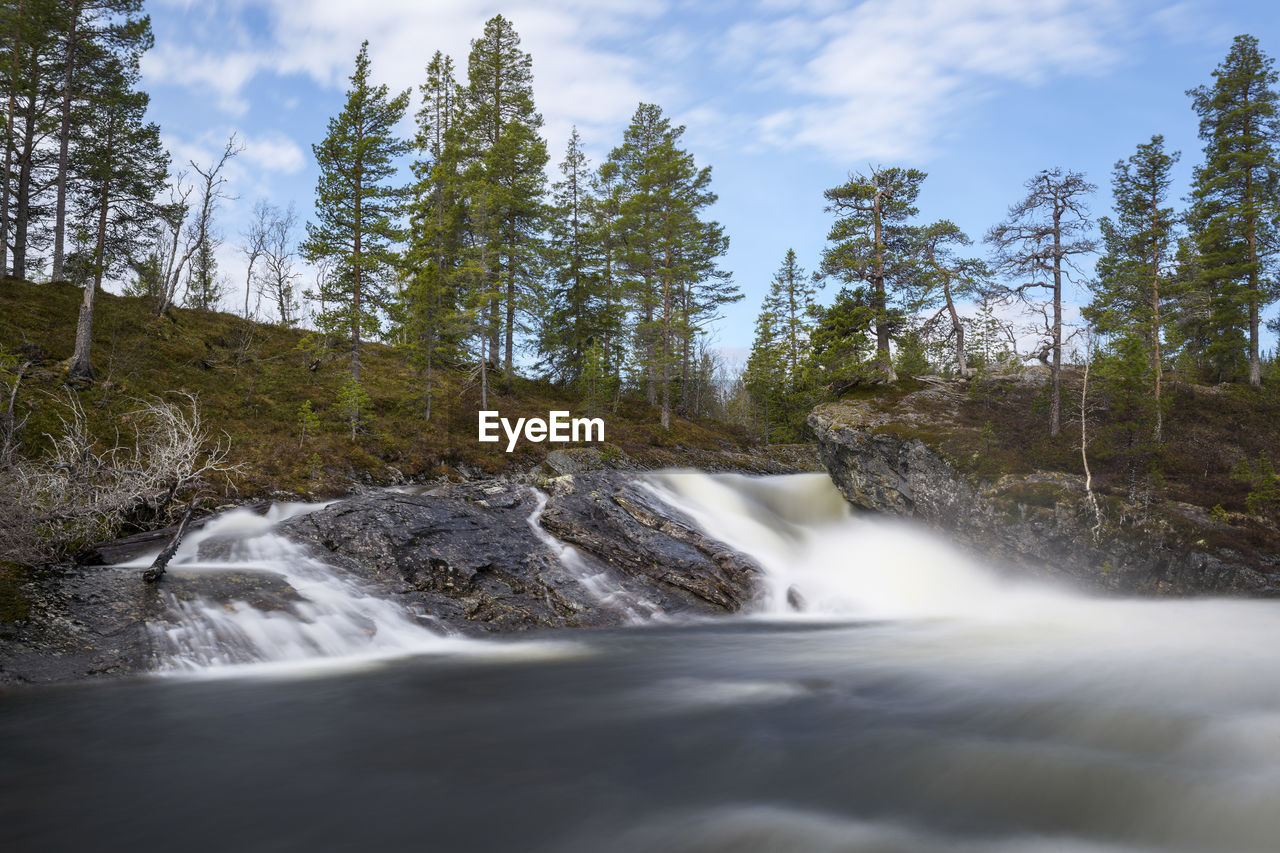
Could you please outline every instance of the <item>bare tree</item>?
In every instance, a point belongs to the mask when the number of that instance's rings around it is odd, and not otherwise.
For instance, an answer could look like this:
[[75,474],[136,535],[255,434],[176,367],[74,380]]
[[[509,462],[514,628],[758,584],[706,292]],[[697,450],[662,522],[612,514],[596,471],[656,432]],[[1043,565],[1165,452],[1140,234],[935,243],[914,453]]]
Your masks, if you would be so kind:
[[1062,308],[1063,285],[1072,272],[1081,273],[1073,259],[1077,256],[1095,252],[1096,244],[1090,235],[1092,225],[1086,200],[1097,189],[1080,173],[1055,168],[1042,171],[1026,182],[1027,196],[1009,208],[1008,217],[989,231],[985,238],[996,250],[995,269],[1016,283],[1005,286],[1006,295],[1032,303],[1032,292],[1046,289],[1052,312],[1049,346],[1051,361],[1050,435],[1058,435],[1061,425],[1061,373],[1063,349]]
[[295,283],[302,273],[295,268],[296,252],[293,236],[297,226],[297,215],[293,204],[284,210],[269,204],[262,206],[262,268],[258,277],[259,292],[275,302],[281,325],[288,327],[297,323],[299,310]]
[[263,252],[268,228],[268,221],[272,207],[264,200],[259,200],[254,206],[250,223],[244,235],[244,242],[242,249],[247,261],[244,310],[244,318],[248,319],[250,315],[250,296],[252,288],[254,265]]
[[[225,164],[244,149],[234,133],[228,139],[219,157],[211,166],[203,167],[194,161],[189,161],[190,168],[202,179],[193,187],[187,187],[182,179],[186,173],[182,173],[171,193],[171,202],[175,204],[169,225],[172,229],[172,248],[168,255],[161,296],[157,306],[157,314],[164,314],[175,301],[177,290],[184,268],[189,271],[192,260],[199,252],[211,253],[212,223],[219,201],[232,198],[225,190],[226,179],[222,174]],[[186,221],[190,208],[188,201],[191,194],[199,190],[199,203],[194,220]],[[184,236],[183,249],[179,252],[179,242]]]
[[156,399],[140,402],[138,409],[120,420],[134,425],[133,442],[123,443],[119,434],[105,446],[93,433],[81,402],[75,394],[66,394],[59,434],[46,436],[52,451],[40,460],[11,459],[0,481],[0,501],[8,505],[0,523],[0,559],[34,562],[86,542],[114,535],[123,523],[140,515],[162,516],[177,502],[198,496],[217,477],[227,478],[241,468],[228,462],[230,439],[213,440],[202,418],[196,397],[184,393],[185,404]]

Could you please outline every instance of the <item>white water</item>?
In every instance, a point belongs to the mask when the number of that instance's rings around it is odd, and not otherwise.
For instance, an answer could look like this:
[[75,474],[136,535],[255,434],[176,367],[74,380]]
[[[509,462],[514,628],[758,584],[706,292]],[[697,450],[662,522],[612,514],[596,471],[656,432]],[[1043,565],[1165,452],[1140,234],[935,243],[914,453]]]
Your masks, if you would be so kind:
[[[1098,597],[1045,584],[1011,581],[919,525],[879,517],[853,515],[824,474],[755,478],[674,471],[657,477],[654,488],[662,498],[694,519],[707,534],[756,559],[765,571],[766,596],[756,613],[769,619],[866,620],[885,626],[862,635],[883,665],[918,673],[922,682],[948,684],[958,677],[1007,679],[1033,685],[1051,678],[1054,690],[1066,688],[1107,701],[1116,694],[1212,717],[1196,750],[1212,743],[1220,754],[1244,755],[1267,766],[1266,779],[1280,809],[1280,647],[1280,602],[1216,598],[1162,600]],[[792,587],[804,601],[804,612],[796,613],[786,601]],[[831,649],[833,657],[846,655],[845,649]]]
[[[340,573],[311,555],[305,547],[273,532],[276,523],[323,508],[326,504],[275,503],[264,515],[240,508],[219,516],[186,537],[167,570],[176,577],[227,572],[276,574],[298,595],[280,600],[278,609],[262,609],[244,601],[223,603],[203,598],[188,600],[166,591],[166,602],[176,621],[149,624],[159,670],[191,671],[262,662],[355,661],[456,648],[462,641],[429,629],[430,618],[411,614],[396,604],[364,588],[354,577]],[[225,539],[230,544],[224,558],[200,560],[199,552],[203,543]],[[125,565],[146,566],[155,556],[151,553]]]
[[581,586],[591,600],[602,609],[620,614],[626,622],[634,624],[661,618],[665,615],[658,604],[638,593],[627,589],[617,575],[603,566],[594,565],[573,546],[558,540],[541,526],[540,519],[549,499],[543,491],[535,491],[535,508],[527,518],[527,523],[537,538],[548,548],[568,574]]

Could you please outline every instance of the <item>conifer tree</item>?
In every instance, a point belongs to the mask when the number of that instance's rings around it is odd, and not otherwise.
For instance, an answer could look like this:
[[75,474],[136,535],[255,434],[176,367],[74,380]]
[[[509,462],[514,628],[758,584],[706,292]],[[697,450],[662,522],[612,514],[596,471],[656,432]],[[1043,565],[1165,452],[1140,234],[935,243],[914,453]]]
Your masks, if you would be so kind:
[[[376,335],[381,329],[380,311],[387,299],[387,285],[398,260],[393,247],[404,235],[398,224],[406,192],[392,182],[396,172],[396,158],[408,152],[408,144],[394,136],[394,127],[408,109],[409,91],[391,96],[387,86],[371,83],[367,41],[360,47],[345,104],[338,116],[329,120],[326,138],[312,147],[320,170],[316,193],[316,221],[306,223],[307,238],[299,249],[309,262],[329,261],[334,267],[320,294],[326,307],[316,318],[326,334],[342,335],[350,338],[352,383],[359,386],[361,341],[365,335]],[[360,416],[360,406],[346,408],[354,430]],[[351,389],[347,395],[354,401],[359,396]]]
[[[564,160],[560,164],[561,179],[553,184],[549,223],[548,257],[552,285],[547,296],[548,309],[542,319],[539,334],[539,351],[562,381],[573,382],[581,375],[586,351],[601,334],[596,315],[599,309],[598,278],[595,272],[590,226],[592,218],[591,170],[582,148],[580,135],[574,126],[567,144]],[[603,348],[597,356],[603,358]]]
[[425,418],[430,419],[435,382],[434,371],[437,360],[454,356],[462,325],[454,275],[459,262],[462,229],[465,217],[459,182],[457,123],[460,112],[460,100],[452,59],[437,50],[426,68],[427,81],[421,86],[422,104],[416,115],[418,128],[413,144],[417,155],[413,165],[415,180],[409,241],[405,261],[409,272],[407,336],[410,358],[424,373]]
[[1047,290],[1051,315],[1048,346],[1051,374],[1049,433],[1056,436],[1061,429],[1061,376],[1063,352],[1063,289],[1073,271],[1079,273],[1074,258],[1094,252],[1087,198],[1097,189],[1080,173],[1055,168],[1042,171],[1026,182],[1027,196],[1010,207],[1008,217],[989,231],[985,240],[996,249],[996,269],[1015,282],[1007,287],[1007,293],[1027,301],[1034,291]]
[[1211,341],[1207,355],[1213,374],[1220,380],[1232,377],[1244,355],[1250,384],[1261,383],[1260,318],[1262,309],[1280,295],[1280,287],[1275,278],[1278,231],[1280,227],[1280,106],[1274,60],[1262,52],[1255,36],[1237,35],[1225,60],[1214,70],[1215,83],[1188,91],[1200,120],[1199,135],[1205,143],[1203,164],[1195,170],[1189,218],[1199,256],[1200,274],[1196,284],[1207,302]]
[[111,56],[122,57],[127,62],[134,61],[153,44],[149,16],[140,15],[143,0],[65,0],[62,4],[59,30],[61,75],[58,111],[55,215],[51,275],[54,280],[62,279],[65,254],[66,219],[66,201],[75,166],[71,149],[75,125],[85,119],[79,113],[95,110],[93,78],[103,70],[96,66]]
[[472,42],[460,126],[465,185],[473,234],[470,242],[483,258],[483,290],[491,295],[487,308],[490,358],[496,359],[501,348],[504,374],[510,381],[514,363],[514,341],[523,301],[538,284],[545,184],[546,146],[540,135],[542,120],[533,103],[531,56],[520,48],[520,39],[509,20],[498,14],[486,22],[482,36]]
[[74,352],[69,365],[69,376],[91,380],[94,375],[90,360],[95,297],[105,275],[122,269],[130,259],[139,256],[150,235],[149,226],[154,219],[154,199],[167,178],[168,157],[161,143],[158,125],[144,122],[149,97],[135,88],[138,75],[137,66],[113,57],[105,64],[94,96],[97,105],[92,122],[79,128],[78,148],[84,180],[79,185],[81,214],[95,222],[93,277],[84,284],[84,298],[79,311]]
[[757,317],[754,342],[743,375],[743,380],[755,410],[760,436],[766,444],[770,444],[784,416],[784,397],[788,382],[786,365],[789,354],[778,328],[779,317],[778,310],[782,306],[776,282],[765,300]]
[[882,379],[896,381],[890,350],[891,328],[898,320],[893,301],[896,293],[910,284],[911,253],[909,220],[917,213],[915,202],[927,173],[914,169],[875,167],[867,175],[853,174],[845,184],[826,190],[824,195],[828,203],[826,210],[838,215],[828,235],[829,246],[823,252],[821,271],[823,276],[833,276],[846,283],[866,284],[876,332],[876,352]]
[[1138,146],[1134,155],[1115,164],[1112,180],[1115,218],[1103,217],[1099,222],[1104,251],[1096,266],[1097,277],[1092,286],[1094,297],[1083,313],[1095,330],[1115,340],[1114,350],[1132,349],[1145,354],[1145,369],[1140,371],[1141,381],[1150,387],[1154,423],[1151,430],[1157,444],[1162,440],[1163,422],[1162,408],[1163,336],[1169,318],[1165,307],[1170,298],[1176,243],[1176,215],[1168,203],[1168,191],[1172,181],[1172,168],[1179,155],[1165,153],[1163,136],[1154,135],[1149,142]]
[[816,287],[803,268],[799,266],[794,249],[788,249],[771,285],[770,297],[776,317],[777,331],[785,357],[789,387],[794,390],[799,382],[801,367],[807,355]]
[[668,429],[673,405],[672,385],[681,377],[685,388],[694,353],[693,344],[699,331],[720,305],[740,299],[742,295],[716,261],[727,251],[728,240],[718,222],[701,220],[701,212],[717,199],[710,189],[711,168],[698,168],[692,156],[678,146],[684,127],[673,127],[657,105],[641,103],[637,109],[620,145],[609,154],[621,196],[617,226],[627,241],[618,261],[630,282],[636,321],[636,347],[650,402],[661,406],[661,424]]
[[[963,377],[971,373],[966,358],[965,326],[956,308],[956,300],[969,298],[979,295],[989,274],[985,264],[980,259],[956,257],[956,248],[972,245],[972,240],[950,220],[941,220],[921,228],[916,234],[917,248],[922,269],[916,283],[920,290],[917,296],[921,308],[927,308],[942,303],[935,318],[945,312],[950,322],[950,331],[944,340],[951,340],[958,374]],[[927,327],[933,324],[933,319],[923,324]]]

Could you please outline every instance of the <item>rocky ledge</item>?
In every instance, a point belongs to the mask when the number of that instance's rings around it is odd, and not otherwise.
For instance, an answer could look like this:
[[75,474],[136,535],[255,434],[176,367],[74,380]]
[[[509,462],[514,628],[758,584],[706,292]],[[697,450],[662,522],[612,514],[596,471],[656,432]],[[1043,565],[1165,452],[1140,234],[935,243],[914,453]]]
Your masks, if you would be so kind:
[[[619,625],[661,614],[708,615],[738,611],[758,593],[757,571],[750,561],[698,532],[693,523],[662,502],[642,474],[617,470],[586,470],[573,474],[445,485],[369,491],[281,523],[273,530],[305,546],[317,559],[362,579],[366,585],[451,633],[478,634],[547,628]],[[81,564],[36,571],[24,585],[30,616],[0,625],[0,684],[53,681],[144,672],[156,663],[149,626],[174,619],[168,596],[246,603],[261,610],[287,609],[298,594],[277,574],[250,571],[186,572],[174,565],[158,584],[143,584],[139,568]],[[121,562],[158,549],[165,538],[145,533],[84,552],[97,563]],[[217,560],[232,545],[228,540],[208,539],[200,544],[201,560]],[[565,457],[551,463],[585,469],[590,460]]]
[[890,395],[818,405],[808,417],[823,462],[843,496],[858,509],[913,517],[945,532],[967,548],[1021,571],[1119,592],[1158,595],[1219,594],[1280,595],[1280,556],[1268,532],[1216,520],[1203,508],[1169,501],[1135,506],[1113,496],[1094,494],[1100,511],[1093,511],[1082,476],[1049,470],[984,476],[980,471],[981,441],[947,441],[973,429],[957,416],[965,392],[959,383],[936,381],[897,399]]
[[355,574],[394,598],[459,632],[478,633],[538,628],[615,625],[656,613],[720,613],[737,611],[755,595],[755,568],[749,561],[697,532],[693,524],[662,503],[642,480],[615,470],[561,476],[545,483],[544,490],[507,482],[459,484],[416,494],[390,491],[357,496],[281,524],[277,532],[307,545],[325,562]]

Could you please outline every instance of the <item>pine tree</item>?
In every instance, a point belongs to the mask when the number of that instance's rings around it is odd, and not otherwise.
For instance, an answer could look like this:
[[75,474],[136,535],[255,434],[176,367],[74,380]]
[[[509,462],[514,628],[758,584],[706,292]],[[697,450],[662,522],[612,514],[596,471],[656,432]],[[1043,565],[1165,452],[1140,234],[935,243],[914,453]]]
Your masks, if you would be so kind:
[[307,238],[299,249],[312,264],[327,258],[335,270],[325,283],[321,296],[326,307],[316,318],[326,334],[344,335],[350,338],[352,383],[359,386],[361,338],[379,333],[381,326],[380,310],[387,300],[387,283],[398,261],[392,246],[404,237],[398,222],[403,207],[404,189],[390,182],[396,172],[395,159],[410,150],[408,144],[394,136],[394,127],[408,109],[409,91],[391,96],[387,86],[371,84],[367,41],[360,47],[344,107],[338,116],[329,121],[326,139],[312,147],[320,170],[316,194],[316,222],[306,224]]
[[[950,220],[941,220],[921,228],[916,234],[917,250],[922,269],[916,283],[920,291],[917,295],[920,308],[925,309],[941,304],[937,316],[945,312],[950,322],[950,330],[945,339],[952,341],[957,373],[963,377],[971,372],[966,358],[965,326],[956,308],[956,299],[967,299],[980,295],[990,272],[980,259],[956,257],[956,248],[972,245],[972,240]],[[933,325],[931,320],[925,323],[926,327]]]
[[434,372],[438,359],[454,357],[463,328],[454,276],[458,266],[465,212],[461,195],[457,144],[460,98],[452,60],[437,50],[426,69],[427,80],[420,88],[423,103],[416,115],[418,130],[413,143],[417,156],[413,165],[415,179],[409,243],[405,258],[409,278],[407,335],[410,360],[424,372],[425,417],[430,420],[435,383]]
[[69,376],[91,380],[94,375],[90,360],[95,295],[105,275],[120,271],[131,258],[138,257],[152,236],[149,227],[154,219],[154,199],[167,178],[168,157],[161,143],[158,125],[144,122],[149,97],[135,88],[138,76],[137,66],[112,59],[104,66],[94,98],[98,105],[91,123],[80,128],[78,144],[83,172],[79,201],[83,217],[96,220],[93,279],[86,282],[83,302],[79,311],[75,348],[69,367]]
[[700,213],[717,199],[710,189],[711,168],[698,168],[692,156],[678,146],[684,127],[673,127],[657,105],[641,103],[637,109],[620,145],[610,153],[608,172],[616,179],[619,198],[617,227],[626,240],[618,259],[619,273],[627,277],[635,319],[636,360],[643,373],[649,402],[661,406],[661,424],[669,428],[673,400],[672,387],[678,378],[687,390],[697,335],[721,305],[741,299],[741,294],[715,262],[727,251],[728,240],[718,222],[701,220]]
[[473,252],[473,271],[481,275],[480,289],[489,294],[487,326],[490,359],[496,359],[501,348],[504,374],[509,381],[513,373],[517,317],[528,294],[537,286],[542,249],[540,242],[544,213],[542,201],[546,180],[544,169],[549,159],[544,141],[539,134],[543,119],[534,106],[532,86],[532,57],[520,48],[520,39],[509,20],[498,14],[487,21],[481,38],[472,41],[460,128],[461,157]]
[[1016,282],[1008,287],[1007,293],[1028,301],[1033,291],[1048,290],[1051,314],[1048,347],[1051,358],[1051,386],[1049,420],[1049,434],[1056,437],[1061,427],[1061,376],[1063,352],[1063,288],[1074,268],[1074,257],[1093,253],[1096,246],[1090,235],[1091,225],[1086,199],[1097,189],[1082,174],[1054,168],[1042,171],[1026,182],[1027,196],[1010,207],[1008,217],[989,231],[985,240],[996,249],[996,270]]
[[65,24],[65,12],[60,0],[22,0],[5,8],[5,40],[7,49],[0,60],[4,67],[3,94],[7,109],[6,122],[4,186],[0,198],[0,272],[4,271],[11,247],[11,275],[24,279],[35,265],[30,255],[44,246],[49,233],[43,226],[50,210],[47,190],[55,181],[57,158],[49,140],[56,136],[61,95],[61,62],[63,54],[58,36]]
[[[1162,407],[1163,341],[1174,263],[1177,218],[1172,208],[1167,206],[1173,166],[1179,155],[1165,153],[1163,136],[1156,135],[1147,143],[1139,145],[1135,154],[1115,164],[1112,181],[1115,218],[1103,217],[1099,223],[1105,252],[1096,264],[1097,278],[1092,284],[1094,298],[1082,312],[1096,331],[1113,339],[1115,351],[1128,350],[1146,354],[1137,380],[1151,388],[1153,436],[1157,444],[1162,441],[1163,423]],[[1105,359],[1100,367],[1104,379],[1107,373]]]
[[78,113],[95,109],[93,78],[100,71],[94,66],[113,56],[132,62],[153,45],[149,16],[138,16],[142,8],[142,0],[66,0],[61,6],[62,15],[59,33],[62,73],[57,135],[58,145],[54,233],[51,276],[55,281],[63,278],[67,195],[76,169],[71,148],[75,125],[84,120]]
[[887,381],[897,380],[890,354],[891,327],[899,321],[893,303],[895,290],[901,290],[909,284],[911,261],[909,220],[917,213],[915,202],[927,173],[918,170],[876,167],[866,175],[853,174],[845,184],[826,190],[827,210],[838,215],[828,235],[829,246],[823,252],[821,271],[823,276],[833,276],[847,283],[864,282],[869,288],[868,293],[876,331],[876,350],[882,376]]
[[1280,139],[1280,106],[1274,60],[1261,51],[1256,37],[1237,35],[1225,60],[1214,70],[1215,83],[1187,91],[1200,119],[1199,134],[1204,143],[1205,162],[1195,170],[1189,219],[1200,258],[1200,276],[1195,286],[1206,296],[1212,339],[1206,354],[1213,374],[1221,381],[1237,373],[1243,356],[1247,357],[1248,381],[1257,386],[1261,381],[1259,328],[1261,309],[1280,295],[1276,280],[1277,234],[1280,229],[1280,161],[1276,147]]

